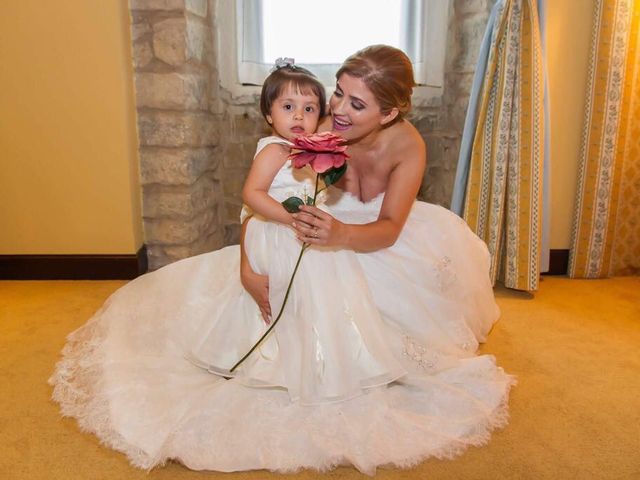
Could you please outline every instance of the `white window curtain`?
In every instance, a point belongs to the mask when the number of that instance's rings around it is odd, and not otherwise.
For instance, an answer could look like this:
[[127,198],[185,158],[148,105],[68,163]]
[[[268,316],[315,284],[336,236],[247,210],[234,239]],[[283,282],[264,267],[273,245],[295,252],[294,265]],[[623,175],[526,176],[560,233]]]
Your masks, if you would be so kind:
[[[335,73],[346,56],[369,44],[386,43],[397,47],[406,52],[413,62],[416,82],[421,85],[442,88],[444,76],[444,64],[450,0],[350,0],[345,4],[344,0],[327,0],[320,2],[309,0],[297,0],[294,7],[285,9],[287,13],[273,13],[286,6],[286,0],[237,0],[236,5],[237,61],[239,82],[243,84],[260,85],[271,69],[276,57],[296,57],[290,53],[301,44],[303,36],[312,40],[311,47],[305,47],[303,58],[296,58],[296,63],[307,67],[313,71],[325,85],[333,85]],[[333,34],[349,52],[341,54],[326,42]],[[281,41],[277,54],[271,53],[270,46],[276,45],[275,36]],[[352,8],[358,11],[357,15],[350,15],[347,10]],[[376,17],[382,22],[377,29],[374,24]],[[357,27],[364,28],[358,33]]]

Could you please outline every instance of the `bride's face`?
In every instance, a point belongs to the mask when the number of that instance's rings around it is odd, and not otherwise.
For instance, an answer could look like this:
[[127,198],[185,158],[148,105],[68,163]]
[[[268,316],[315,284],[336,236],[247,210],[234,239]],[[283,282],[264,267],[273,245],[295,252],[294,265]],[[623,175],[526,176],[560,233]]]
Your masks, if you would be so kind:
[[381,129],[387,116],[380,111],[380,106],[372,92],[362,80],[344,73],[338,78],[335,90],[331,97],[329,102],[332,119],[332,131],[342,136],[347,140],[357,140]]

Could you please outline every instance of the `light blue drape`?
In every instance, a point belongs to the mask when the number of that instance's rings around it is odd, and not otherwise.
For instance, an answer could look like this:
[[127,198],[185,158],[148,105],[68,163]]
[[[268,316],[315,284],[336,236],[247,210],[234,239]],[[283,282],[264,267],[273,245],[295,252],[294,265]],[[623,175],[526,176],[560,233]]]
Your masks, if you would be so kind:
[[542,57],[544,81],[544,152],[543,175],[543,190],[542,194],[543,210],[542,220],[541,249],[540,269],[541,273],[549,271],[550,255],[550,219],[551,213],[550,209],[551,205],[551,167],[550,144],[550,104],[548,84],[548,74],[546,58],[546,39],[545,28],[546,24],[545,7],[545,0],[537,0],[541,39]]
[[468,179],[472,148],[476,130],[478,111],[483,82],[487,66],[491,41],[496,25],[497,12],[504,6],[504,0],[498,0],[492,9],[481,45],[473,81],[466,115],[457,167],[450,210],[462,217],[463,213],[467,179]]
[[[459,216],[463,216],[466,190],[471,158],[471,154],[476,131],[478,111],[483,82],[487,68],[492,36],[498,25],[496,25],[497,12],[504,8],[505,0],[497,0],[491,12],[482,42],[474,75],[467,112],[465,120],[450,209]],[[549,100],[546,61],[544,0],[537,0],[543,58],[544,78],[544,150],[543,173],[543,204],[540,272],[546,272],[549,268],[550,216],[550,133]]]

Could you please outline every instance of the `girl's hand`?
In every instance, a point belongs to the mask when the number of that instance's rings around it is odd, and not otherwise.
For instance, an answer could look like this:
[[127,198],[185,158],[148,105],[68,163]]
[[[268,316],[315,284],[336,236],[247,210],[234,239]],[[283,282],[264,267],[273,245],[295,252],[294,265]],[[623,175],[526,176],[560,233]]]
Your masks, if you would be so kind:
[[294,220],[292,225],[296,232],[299,240],[309,244],[328,246],[345,246],[346,225],[336,219],[329,214],[313,206],[301,205],[299,213],[293,214]]
[[271,308],[269,302],[269,276],[258,274],[249,269],[241,269],[241,281],[243,286],[252,297],[258,306],[261,314],[267,326],[271,323]]

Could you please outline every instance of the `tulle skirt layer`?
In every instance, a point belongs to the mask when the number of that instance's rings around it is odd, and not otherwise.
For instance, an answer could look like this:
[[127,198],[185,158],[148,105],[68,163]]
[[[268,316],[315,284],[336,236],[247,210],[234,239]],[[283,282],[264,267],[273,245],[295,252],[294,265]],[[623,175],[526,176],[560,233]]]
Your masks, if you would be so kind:
[[[64,415],[76,417],[82,429],[95,433],[104,443],[125,453],[134,465],[148,469],[174,459],[193,469],[228,471],[260,469],[288,472],[306,468],[324,470],[347,463],[370,475],[381,465],[411,466],[428,457],[451,458],[468,446],[485,444],[492,429],[506,424],[508,391],[514,380],[500,369],[491,355],[474,356],[479,341],[483,341],[498,315],[488,277],[488,254],[483,243],[455,216],[442,208],[417,202],[399,239],[393,247],[366,255],[345,251],[308,249],[303,255],[285,312],[273,333],[233,374],[228,370],[267,329],[253,300],[244,292],[239,279],[239,249],[235,246],[183,260],[132,281],[114,293],[88,323],[70,335],[50,383]],[[270,297],[274,317],[281,304],[301,245],[287,228],[252,219],[246,241],[253,268],[270,276]],[[374,220],[379,204],[363,204],[350,197],[342,197],[327,208],[344,221],[365,222]]]

